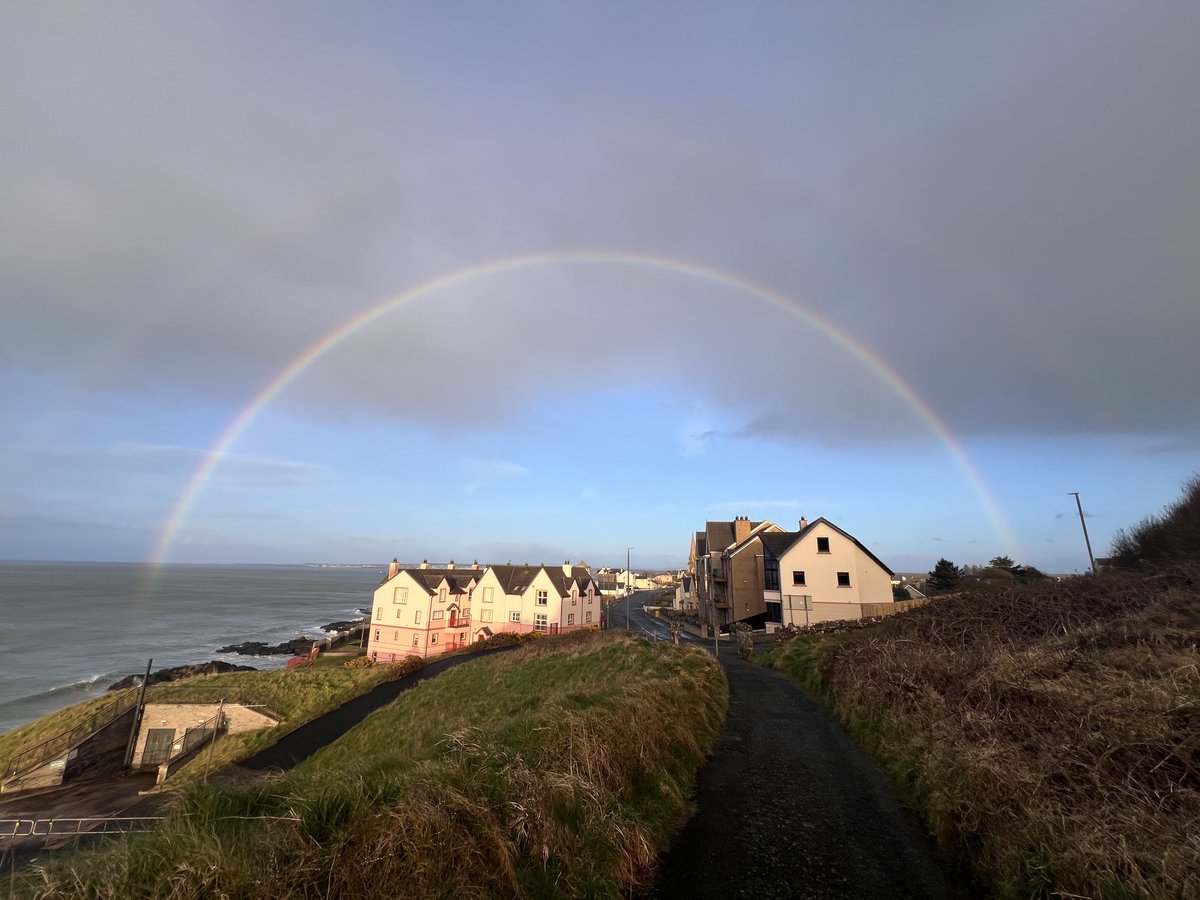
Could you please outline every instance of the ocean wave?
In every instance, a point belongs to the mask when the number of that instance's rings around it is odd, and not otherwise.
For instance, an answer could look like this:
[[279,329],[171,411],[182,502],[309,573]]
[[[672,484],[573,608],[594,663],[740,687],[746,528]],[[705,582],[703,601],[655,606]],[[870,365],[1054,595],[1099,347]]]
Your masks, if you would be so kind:
[[[40,703],[47,700],[61,700],[76,695],[97,695],[107,688],[107,685],[124,676],[119,673],[105,672],[91,675],[81,679],[53,686],[45,690],[0,701],[0,710],[20,707],[33,703]],[[60,705],[68,705],[72,701],[68,700]]]

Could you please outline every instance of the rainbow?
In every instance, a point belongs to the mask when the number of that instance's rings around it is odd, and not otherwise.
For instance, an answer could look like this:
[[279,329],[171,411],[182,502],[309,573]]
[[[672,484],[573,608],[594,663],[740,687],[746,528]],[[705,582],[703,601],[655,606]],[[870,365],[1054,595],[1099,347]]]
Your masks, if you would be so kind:
[[337,345],[377,320],[408,303],[451,288],[498,275],[548,265],[577,264],[612,265],[669,272],[719,285],[765,302],[797,317],[839,345],[883,381],[939,440],[973,488],[1009,555],[1017,557],[1016,543],[998,505],[961,444],[923,399],[882,359],[850,335],[781,294],[751,280],[696,262],[630,252],[582,250],[532,254],[494,260],[466,267],[427,280],[372,305],[311,344],[268,381],[228,425],[189,478],[161,530],[148,563],[152,572],[165,563],[174,541],[200,493],[225,454],[255,419],[296,377]]

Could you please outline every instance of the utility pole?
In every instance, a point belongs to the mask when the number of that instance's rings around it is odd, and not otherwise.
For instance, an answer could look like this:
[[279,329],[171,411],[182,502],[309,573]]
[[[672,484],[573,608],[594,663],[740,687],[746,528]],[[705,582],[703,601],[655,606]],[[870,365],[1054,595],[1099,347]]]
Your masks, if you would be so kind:
[[1083,510],[1082,509],[1079,492],[1068,492],[1068,495],[1073,495],[1076,500],[1079,517],[1085,539],[1085,543],[1088,551],[1091,570],[1093,575],[1097,575],[1097,570],[1087,529]]

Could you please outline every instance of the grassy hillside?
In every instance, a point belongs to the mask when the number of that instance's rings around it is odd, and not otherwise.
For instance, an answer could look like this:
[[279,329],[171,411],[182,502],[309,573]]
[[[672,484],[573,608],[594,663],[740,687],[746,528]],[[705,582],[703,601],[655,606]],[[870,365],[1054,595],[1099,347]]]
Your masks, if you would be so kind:
[[696,772],[719,731],[728,701],[721,669],[703,652],[595,631],[547,639],[512,651],[467,662],[413,688],[291,773],[246,784],[189,788],[165,829],[114,843],[106,851],[79,855],[20,887],[28,895],[76,897],[325,897],[385,898],[622,896],[632,887],[649,884],[659,843],[684,820]]
[[[220,764],[242,758],[277,740],[280,733],[289,731],[363,693],[391,675],[390,667],[381,666],[361,669],[329,668],[242,672],[200,676],[148,687],[146,702],[217,702],[221,700],[262,705],[281,719],[280,728],[222,738],[217,744],[213,763]],[[49,714],[0,736],[0,769],[16,753],[86,721],[98,709],[114,697],[107,694]]]
[[1195,898],[1200,896],[1200,678],[1200,568],[1181,566],[1172,569],[1076,578],[1045,585],[966,594],[928,604],[870,627],[832,636],[802,637],[773,652],[767,662],[823,698],[928,821],[943,847],[970,865],[1002,897],[1110,897]]

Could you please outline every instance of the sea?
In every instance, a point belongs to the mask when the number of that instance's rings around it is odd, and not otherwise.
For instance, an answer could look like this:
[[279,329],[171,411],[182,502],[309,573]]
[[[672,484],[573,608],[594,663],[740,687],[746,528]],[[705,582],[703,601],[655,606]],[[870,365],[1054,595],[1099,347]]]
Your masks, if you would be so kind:
[[104,693],[110,684],[130,674],[143,674],[150,658],[154,669],[219,660],[266,669],[286,667],[287,656],[250,656],[217,653],[219,648],[249,640],[275,644],[294,637],[323,638],[322,626],[336,621],[361,619],[372,603],[372,595],[385,571],[385,566],[261,565],[167,565],[152,569],[135,563],[0,563],[0,734],[52,711]]

